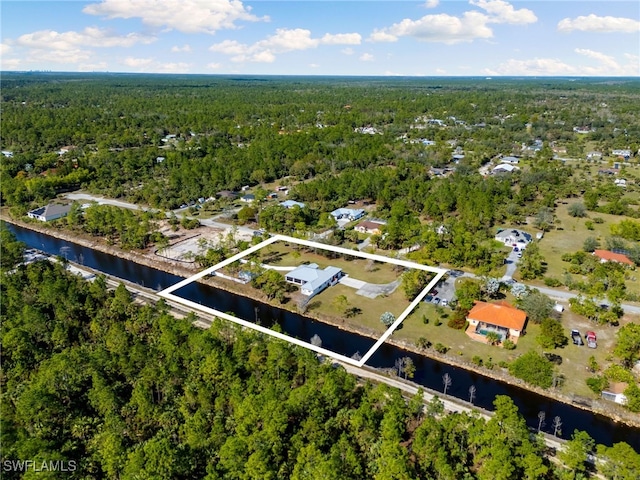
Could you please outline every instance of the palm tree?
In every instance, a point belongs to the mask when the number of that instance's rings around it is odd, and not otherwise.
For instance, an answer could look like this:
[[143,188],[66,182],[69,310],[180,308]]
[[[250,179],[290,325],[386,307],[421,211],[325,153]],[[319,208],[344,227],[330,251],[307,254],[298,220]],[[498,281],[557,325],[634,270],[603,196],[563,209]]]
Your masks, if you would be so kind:
[[491,331],[493,332],[488,332],[486,335],[486,339],[489,344],[492,345],[496,345],[500,342],[502,337],[496,332]]

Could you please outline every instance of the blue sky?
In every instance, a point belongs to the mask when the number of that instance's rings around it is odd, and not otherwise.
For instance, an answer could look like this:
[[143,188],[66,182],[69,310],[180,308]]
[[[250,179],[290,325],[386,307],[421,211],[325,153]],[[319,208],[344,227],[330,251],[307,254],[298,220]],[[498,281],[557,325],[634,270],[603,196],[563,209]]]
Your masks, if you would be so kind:
[[589,1],[423,0],[418,2],[399,0],[322,1],[312,0],[109,0],[87,1],[0,1],[1,26],[0,69],[7,70],[98,71],[114,72],[309,75],[540,76],[640,76],[640,2],[636,1]]

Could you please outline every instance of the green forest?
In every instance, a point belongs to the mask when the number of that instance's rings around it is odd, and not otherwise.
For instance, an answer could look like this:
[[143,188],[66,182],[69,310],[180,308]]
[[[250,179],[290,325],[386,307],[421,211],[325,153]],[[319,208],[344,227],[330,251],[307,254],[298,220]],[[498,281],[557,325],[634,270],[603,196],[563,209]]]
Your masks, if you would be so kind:
[[[471,79],[365,79],[293,77],[167,76],[3,73],[1,146],[5,154],[0,170],[0,201],[16,217],[55,198],[58,194],[78,189],[164,210],[215,197],[220,190],[237,191],[244,185],[257,188],[259,205],[238,214],[242,222],[250,221],[262,207],[259,224],[271,232],[305,234],[326,228],[326,213],[357,199],[375,205],[375,215],[388,221],[384,234],[372,243],[387,250],[422,244],[421,261],[469,267],[485,275],[501,266],[502,258],[491,241],[498,225],[533,223],[545,232],[557,224],[555,209],[566,200],[579,204],[578,216],[606,214],[640,218],[637,191],[617,187],[605,177],[591,175],[591,165],[565,161],[554,153],[560,149],[571,159],[582,160],[594,149],[613,165],[612,149],[629,149],[633,166],[640,148],[640,128],[633,108],[640,97],[639,82],[623,81],[612,84],[594,79],[566,80],[496,80],[489,83]],[[308,204],[304,212],[286,211],[262,202],[273,182],[290,187],[289,198]],[[521,156],[527,165],[509,175],[482,175],[479,170],[501,156]],[[610,244],[625,251],[636,264],[640,264],[640,246],[615,232]],[[128,248],[141,248],[163,239],[139,228],[139,235],[123,244]],[[531,279],[544,276],[543,258],[528,271]],[[587,135],[576,135],[575,126],[591,128]],[[630,183],[638,171],[622,168]],[[446,235],[437,235],[434,226],[444,225]]]
[[[488,371],[496,364],[514,377],[548,388],[557,369],[548,357],[563,359],[567,386],[557,385],[563,394],[594,400],[612,381],[629,383],[627,410],[640,411],[640,392],[632,366],[638,360],[639,330],[636,317],[625,314],[625,306],[640,300],[637,277],[640,260],[640,83],[635,79],[502,78],[485,81],[476,78],[272,77],[203,75],[1,73],[0,202],[3,217],[42,225],[26,213],[53,203],[70,203],[70,213],[46,226],[137,254],[153,255],[188,235],[199,236],[205,221],[249,232],[240,241],[231,233],[216,243],[203,237],[190,258],[197,267],[211,266],[271,234],[281,233],[356,249],[367,235],[354,230],[355,222],[339,228],[329,212],[354,205],[381,222],[380,231],[367,238],[367,250],[389,256],[403,254],[408,260],[476,275],[476,280],[460,279],[447,306],[421,305],[422,329],[412,343],[462,360],[466,316],[476,300],[507,299],[526,311],[537,340],[508,345],[517,359],[495,344],[466,359]],[[439,400],[423,406],[419,396],[407,398],[389,387],[359,382],[341,368],[320,361],[313,353],[219,321],[204,331],[173,317],[167,304],[142,305],[122,286],[111,290],[103,277],[86,283],[47,261],[18,266],[24,248],[0,227],[0,339],[2,343],[2,460],[22,458],[73,460],[78,466],[73,478],[289,478],[580,479],[595,474],[617,479],[638,478],[640,458],[628,444],[596,445],[586,432],[575,432],[564,451],[553,453],[531,432],[509,398],[496,397],[494,418],[445,413]],[[536,237],[519,257],[511,285],[502,281],[511,247],[494,238],[504,228],[521,229]],[[589,360],[571,342],[567,333],[578,324],[598,331],[600,347]],[[553,313],[554,301],[534,289],[543,286],[574,293],[561,320]],[[273,272],[252,282],[262,293],[281,301],[284,280]],[[135,203],[131,208],[68,200],[73,191]],[[592,254],[599,248],[627,255],[627,265],[601,261]],[[495,166],[508,157],[513,170],[495,173]],[[306,205],[287,208],[280,203],[286,198]],[[245,192],[254,196],[251,202],[239,200]],[[598,465],[586,462],[593,451]]]
[[[218,320],[207,331],[192,327],[190,319],[175,320],[163,302],[153,305],[136,305],[123,285],[111,291],[102,276],[89,283],[65,271],[62,265],[44,261],[15,267],[23,247],[3,229],[1,289],[2,301],[0,339],[3,347],[2,430],[2,461],[21,458],[73,461],[77,468],[64,478],[245,479],[488,479],[580,479],[594,469],[586,460],[592,450],[598,454],[597,472],[610,479],[636,479],[640,467],[640,455],[623,442],[609,447],[598,445],[584,432],[575,432],[564,451],[549,457],[541,438],[531,433],[510,398],[502,396],[495,398],[495,415],[488,421],[474,414],[446,414],[439,399],[423,405],[420,392],[412,398],[403,398],[399,391],[383,385],[362,384],[342,369],[320,361],[311,351]],[[58,478],[55,473],[21,474],[3,471],[3,478]]]

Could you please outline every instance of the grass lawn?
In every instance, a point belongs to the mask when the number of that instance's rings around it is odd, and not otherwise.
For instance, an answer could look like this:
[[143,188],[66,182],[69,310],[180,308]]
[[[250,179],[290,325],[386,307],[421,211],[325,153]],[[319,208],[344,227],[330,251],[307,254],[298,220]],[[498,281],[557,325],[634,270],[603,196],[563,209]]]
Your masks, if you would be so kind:
[[[328,288],[314,297],[309,304],[309,310],[313,313],[344,319],[345,324],[350,324],[357,328],[361,328],[381,334],[388,328],[380,322],[380,316],[387,311],[393,313],[396,318],[411,304],[406,298],[401,288],[396,289],[391,295],[372,299],[356,294],[356,289],[339,284]],[[335,304],[335,298],[343,294],[348,300],[347,308],[356,307],[361,309],[362,313],[352,318],[345,318],[344,313],[345,308]]]
[[[562,282],[568,264],[560,259],[564,253],[573,253],[582,249],[584,241],[587,237],[594,237],[598,239],[601,245],[604,245],[605,238],[610,235],[610,226],[629,217],[601,213],[589,212],[588,217],[583,218],[571,217],[568,213],[568,207],[573,203],[581,202],[579,199],[569,199],[566,204],[560,204],[555,212],[559,222],[555,225],[560,228],[547,232],[539,243],[541,253],[547,264],[546,276],[555,277]],[[626,282],[627,290],[632,293],[640,294],[640,283],[636,272],[630,271]],[[587,229],[585,222],[597,217],[603,218],[604,223],[593,223],[593,230]],[[583,279],[574,274],[575,280]]]
[[331,259],[302,247],[296,249],[281,242],[278,242],[261,250],[261,261],[266,264],[276,266],[287,266],[296,267],[304,263],[316,263],[322,268],[333,266],[340,268],[351,277],[368,283],[383,284],[390,283],[398,279],[402,271],[392,264],[375,262],[371,271],[367,271],[367,266],[371,264],[371,260],[353,256],[347,259],[340,257]]

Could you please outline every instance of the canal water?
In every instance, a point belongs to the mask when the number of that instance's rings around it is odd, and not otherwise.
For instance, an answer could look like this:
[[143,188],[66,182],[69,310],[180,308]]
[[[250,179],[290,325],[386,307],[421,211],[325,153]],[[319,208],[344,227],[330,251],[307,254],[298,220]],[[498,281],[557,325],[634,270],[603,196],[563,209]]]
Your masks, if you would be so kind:
[[[489,410],[493,409],[492,403],[496,395],[507,395],[511,397],[530,426],[537,429],[539,412],[545,412],[547,426],[543,430],[552,433],[551,424],[555,416],[560,416],[562,424],[562,438],[569,438],[575,429],[586,431],[599,443],[609,446],[616,442],[624,441],[640,452],[640,430],[617,423],[606,417],[594,414],[517,387],[395,347],[384,343],[366,364],[378,368],[392,368],[398,358],[410,356],[416,367],[413,381],[433,390],[443,391],[443,374],[448,373],[453,381],[446,393],[468,401],[470,385],[474,385],[476,389],[474,404]],[[239,317],[249,321],[257,320],[264,326],[279,325],[284,333],[308,341],[316,334],[321,338],[323,347],[347,356],[357,353],[364,354],[374,343],[373,339],[341,330],[335,327],[225,291],[193,282],[174,293],[195,302],[226,312],[232,312]],[[28,247],[42,250],[50,254],[59,255],[111,275],[157,290],[166,288],[180,281],[180,277],[85,247],[13,225],[8,225],[20,241],[25,242]]]

